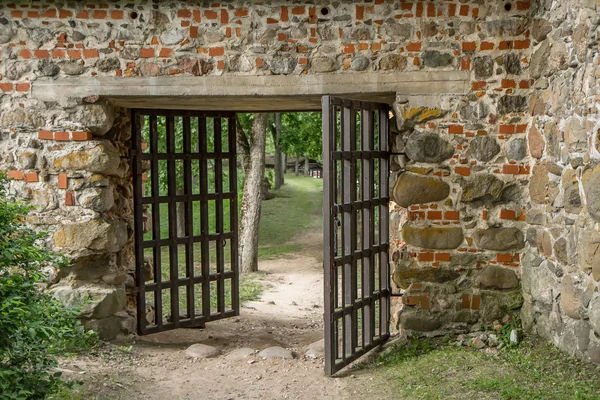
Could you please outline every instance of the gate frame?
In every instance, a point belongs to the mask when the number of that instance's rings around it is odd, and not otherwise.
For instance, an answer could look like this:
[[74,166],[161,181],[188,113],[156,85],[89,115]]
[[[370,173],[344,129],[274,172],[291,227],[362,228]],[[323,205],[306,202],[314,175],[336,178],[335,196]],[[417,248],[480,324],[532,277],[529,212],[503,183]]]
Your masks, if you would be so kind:
[[[332,375],[371,350],[382,344],[389,338],[390,306],[391,297],[389,263],[389,104],[369,102],[323,96],[322,101],[323,165],[324,191],[323,215],[324,221],[324,295],[325,375]],[[361,183],[362,200],[356,200],[356,173],[352,164],[357,160],[361,160],[361,167],[371,172]],[[342,256],[337,256],[337,236],[336,213],[343,213],[344,220],[342,238],[351,238],[350,243],[343,243]],[[356,211],[360,211],[369,222],[366,232],[363,218],[363,237],[362,250],[357,250],[356,237]],[[343,161],[346,165],[342,170],[342,204],[335,204],[337,193],[336,167],[333,161]],[[355,110],[361,110],[361,151],[356,151],[356,122],[352,120]],[[336,307],[338,292],[337,267],[343,265],[342,280],[343,305]],[[340,150],[336,149],[336,106],[341,108],[341,129]],[[374,158],[379,160],[378,183],[380,197],[374,198],[373,179]],[[363,260],[361,275],[362,299],[357,300],[357,283],[356,278],[359,258]],[[378,226],[379,230],[379,244],[373,245],[375,225],[373,208],[380,206]],[[356,315],[357,309],[361,310],[363,331],[360,349],[357,349],[358,324]],[[337,324],[342,319],[342,355],[338,354],[339,334]],[[376,308],[372,306],[379,300],[379,332],[376,336],[375,318]],[[377,255],[378,259],[379,283],[374,281],[374,259]],[[379,130],[375,132],[373,112],[379,112]],[[379,134],[379,150],[374,150],[373,141],[375,134]],[[370,187],[369,193],[365,193],[362,187]],[[365,297],[365,287],[369,294]]]
[[[239,280],[237,186],[236,113],[161,109],[141,109],[135,108],[131,110],[132,148],[130,152],[133,167],[132,174],[134,190],[134,241],[136,270],[135,286],[138,334],[143,335],[180,328],[193,327],[203,327],[206,322],[236,316],[240,313],[239,292]],[[154,245],[145,247],[143,227],[143,204],[153,204],[153,228],[160,225],[159,213],[154,208],[163,203],[169,204],[169,237],[164,239],[153,237]],[[149,160],[152,164],[151,170],[158,170],[158,159],[168,160],[168,194],[162,197],[155,193],[143,197],[142,161]],[[160,258],[160,249],[164,241],[169,248],[170,279],[164,283],[160,278],[156,283],[157,265],[153,263],[155,283],[146,284],[144,277],[144,248],[159,248],[153,259]],[[149,116],[156,124],[158,115],[166,117],[166,134],[167,152],[163,154],[155,151],[158,141],[156,127],[151,129],[152,153],[143,153],[141,133],[138,117]],[[185,202],[186,219],[193,219],[192,201],[201,201],[201,235],[194,235],[190,231],[191,223],[185,223],[186,236],[178,237],[175,215],[178,200]],[[171,289],[171,321],[163,324],[162,313],[162,294],[155,297],[155,325],[148,327],[146,322],[146,293],[149,285],[155,294],[164,289]],[[228,152],[222,152],[221,129],[217,130],[214,123],[215,147],[213,152],[209,153],[206,147],[207,141],[206,118],[213,118],[220,123],[223,118],[228,119]],[[229,160],[229,192],[223,192],[222,162],[216,164],[219,168],[215,169],[215,193],[208,194],[207,181],[208,177],[207,164],[208,159]],[[217,274],[210,274],[208,246],[211,239],[220,244],[229,239],[231,248],[231,271],[225,271],[223,245],[217,248]],[[178,195],[173,191],[176,178],[174,160],[182,160],[184,164],[183,178],[187,193]],[[183,244],[188,246],[186,265],[186,278],[178,278],[179,264],[172,264],[177,255],[177,246]],[[197,242],[202,243],[201,276],[193,276],[193,258],[189,247]],[[174,117],[183,117],[183,153],[175,153]],[[192,194],[191,160],[198,160],[203,167],[200,173],[199,194]],[[179,287],[187,287],[187,304],[188,318],[180,320],[178,294]],[[208,200],[216,200],[216,233],[210,234],[208,226]],[[198,153],[192,153],[190,118],[198,118]],[[216,313],[211,313],[210,298],[210,282],[218,281],[218,309]],[[227,198],[230,202],[230,233],[223,232],[223,202]],[[193,287],[202,283],[202,314],[196,314],[194,304],[195,293]],[[224,291],[225,279],[231,279],[231,310],[225,312],[225,296]],[[158,174],[152,174],[152,189],[158,190]]]

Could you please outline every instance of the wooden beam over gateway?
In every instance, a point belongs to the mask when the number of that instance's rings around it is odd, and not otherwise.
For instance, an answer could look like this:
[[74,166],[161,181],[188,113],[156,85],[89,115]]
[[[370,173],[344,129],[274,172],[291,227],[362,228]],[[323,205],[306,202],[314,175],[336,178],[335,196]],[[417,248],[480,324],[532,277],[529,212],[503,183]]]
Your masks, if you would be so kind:
[[95,95],[110,99],[117,105],[130,108],[156,108],[239,111],[286,111],[321,110],[321,96],[330,95],[391,104],[397,95],[424,95],[467,94],[470,89],[469,71],[448,71],[436,72],[416,71],[391,73],[378,72],[310,75],[265,75],[261,76],[231,75],[196,77],[177,77],[173,76],[124,78],[120,77],[85,77],[50,79],[38,79],[32,83],[32,97],[44,101],[57,101],[70,98],[82,98]]

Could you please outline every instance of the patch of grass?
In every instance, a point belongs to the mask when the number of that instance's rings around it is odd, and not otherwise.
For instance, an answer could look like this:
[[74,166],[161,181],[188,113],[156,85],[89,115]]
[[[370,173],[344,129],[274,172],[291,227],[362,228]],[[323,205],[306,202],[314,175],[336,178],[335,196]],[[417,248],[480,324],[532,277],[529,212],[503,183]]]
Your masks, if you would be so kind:
[[285,177],[285,184],[278,190],[272,192],[277,196],[270,200],[263,202],[259,235],[259,259],[276,258],[282,255],[302,251],[303,245],[289,243],[292,239],[308,232],[313,229],[320,229],[322,222],[322,188],[323,180],[306,177],[298,177],[288,173]]
[[373,376],[385,383],[395,382],[395,391],[399,398],[414,399],[461,399],[544,400],[557,399],[590,400],[600,399],[600,367],[570,358],[550,344],[534,338],[527,338],[517,347],[506,349],[494,356],[477,350],[445,344],[443,340],[411,340],[408,345],[397,346],[388,353],[379,357],[376,362],[366,367],[372,370]]
[[243,304],[249,301],[254,301],[259,299],[261,295],[266,289],[268,285],[259,281],[261,280],[265,273],[252,273],[250,274],[242,275],[240,278],[240,303]]

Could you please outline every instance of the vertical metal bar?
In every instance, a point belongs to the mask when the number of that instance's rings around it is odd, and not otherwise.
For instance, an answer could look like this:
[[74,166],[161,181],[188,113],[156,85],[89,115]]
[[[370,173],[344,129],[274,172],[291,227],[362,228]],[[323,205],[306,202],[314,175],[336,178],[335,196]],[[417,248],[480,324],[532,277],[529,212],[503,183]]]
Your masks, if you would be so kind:
[[230,183],[229,185],[232,196],[230,200],[230,228],[232,233],[232,237],[230,245],[231,253],[231,269],[234,274],[231,284],[232,308],[238,316],[240,311],[239,296],[239,274],[238,251],[238,210],[237,187],[237,168],[236,145],[236,117],[231,117],[228,122],[228,147],[230,155],[229,158],[229,175]]
[[[380,334],[383,340],[389,336],[389,325],[390,303],[389,289],[390,287],[389,260],[389,256],[387,246],[389,243],[389,203],[387,201],[380,206],[379,220],[379,238],[380,246],[385,247],[384,251],[380,252],[379,272],[381,297],[380,316]],[[379,110],[379,146],[382,154],[387,154],[389,146],[389,117],[387,109]],[[389,158],[385,155],[379,161],[379,195],[381,199],[389,199]]]
[[[362,126],[362,150],[369,156],[364,156],[362,160],[363,177],[362,188],[362,198],[363,202],[362,215],[362,251],[371,249],[373,242],[374,221],[370,203],[366,204],[372,199],[373,193],[373,159],[372,159],[374,126],[373,121],[373,113],[371,110],[361,109]],[[373,311],[373,304],[372,300],[373,292],[373,272],[372,257],[369,251],[368,255],[363,255],[363,271],[362,275],[363,283],[363,289],[362,296],[365,301],[363,308],[363,347],[371,345],[373,338],[375,318]]]
[[323,151],[323,175],[324,181],[323,200],[323,240],[324,246],[323,250],[324,270],[324,329],[325,351],[325,372],[328,376],[333,374],[335,365],[337,344],[337,337],[336,333],[337,321],[332,317],[335,306],[334,292],[333,287],[338,284],[332,272],[336,268],[333,255],[334,235],[335,226],[334,222],[333,197],[334,193],[333,188],[336,182],[336,171],[333,167],[332,158],[332,145],[335,146],[334,128],[335,124],[335,116],[332,112],[331,98],[325,95],[322,99],[322,129]]
[[186,249],[186,267],[187,289],[186,296],[188,317],[193,320],[195,317],[194,292],[194,286],[193,282],[194,270],[193,237],[193,210],[192,201],[190,197],[192,193],[192,161],[190,157],[191,151],[191,128],[190,117],[183,117],[183,137],[184,167],[183,175],[184,179],[184,195],[186,196],[185,207],[185,213],[186,217],[185,226],[185,234],[187,238]]
[[357,249],[357,214],[354,208],[354,204],[357,196],[357,174],[356,161],[353,153],[356,149],[357,136],[356,131],[357,122],[355,109],[352,102],[350,110],[350,133],[349,131],[350,157],[349,183],[348,192],[349,198],[347,202],[350,206],[350,240],[351,270],[350,275],[351,303],[352,307],[351,316],[351,322],[352,326],[351,333],[352,354],[356,350],[358,342],[357,338],[358,332],[358,324],[357,311],[354,307],[358,294],[357,269],[357,258],[354,256]]
[[138,330],[139,334],[144,334],[146,329],[145,294],[144,264],[143,233],[143,214],[142,195],[143,191],[141,155],[142,149],[141,127],[136,113],[133,109],[131,112],[132,132],[133,168],[134,212],[135,253],[136,265],[136,286],[138,290],[136,298],[137,322]]
[[160,205],[159,198],[160,194],[159,177],[159,163],[157,155],[159,151],[158,138],[158,121],[156,115],[150,116],[151,162],[151,185],[153,200],[152,211],[153,225],[152,223],[153,233],[153,238],[155,242],[153,254],[154,279],[157,284],[157,288],[154,294],[155,319],[155,323],[160,330],[163,324],[162,307],[162,293],[161,289],[162,275],[162,251],[161,247],[158,243],[161,237],[160,220]]
[[353,352],[353,307],[352,266],[352,261],[347,259],[353,257],[352,238],[352,223],[353,223],[351,203],[352,203],[353,175],[353,162],[349,157],[351,154],[351,140],[352,110],[350,104],[345,104],[342,109],[342,151],[344,154],[343,162],[342,193],[344,209],[343,216],[343,230],[342,234],[343,242],[343,255],[345,259],[344,264],[343,274],[344,322],[344,358],[350,358]]
[[217,282],[217,309],[219,313],[225,313],[225,298],[224,269],[223,238],[224,229],[223,218],[223,183],[222,154],[222,125],[220,117],[215,117],[213,125],[214,131],[215,170],[215,193],[218,194],[216,201],[215,214],[216,212],[216,232],[218,238],[216,244],[216,262],[218,279]]
[[167,179],[169,203],[169,253],[171,290],[171,320],[176,327],[179,323],[178,282],[178,260],[177,229],[177,204],[175,198],[177,194],[177,181],[175,155],[175,140],[174,117],[168,116],[166,120],[167,146],[167,152],[168,156],[167,163]]
[[199,140],[200,146],[200,157],[201,162],[200,175],[201,212],[201,242],[202,254],[201,258],[203,279],[202,284],[202,301],[203,315],[208,318],[211,314],[210,305],[210,270],[209,243],[208,239],[209,231],[208,189],[207,131],[206,118],[201,116],[198,121],[200,134]]

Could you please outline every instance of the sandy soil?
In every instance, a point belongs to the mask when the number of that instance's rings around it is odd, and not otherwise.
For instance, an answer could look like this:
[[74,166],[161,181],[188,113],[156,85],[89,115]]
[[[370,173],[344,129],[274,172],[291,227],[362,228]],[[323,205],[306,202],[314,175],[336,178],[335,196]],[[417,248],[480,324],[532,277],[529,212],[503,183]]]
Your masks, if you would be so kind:
[[[313,242],[306,252],[282,259],[260,262],[259,269],[266,272],[264,282],[269,286],[260,300],[246,303],[242,309],[240,317],[208,323],[205,329],[181,329],[138,338],[132,347],[114,342],[99,354],[64,360],[61,367],[66,377],[87,382],[89,398],[110,399],[294,399],[382,399],[391,397],[375,387],[373,380],[366,371],[350,370],[335,378],[326,377],[323,372],[323,360],[303,357],[306,346],[323,338],[323,277],[320,235],[315,234],[300,239],[304,242]],[[235,358],[228,354],[239,348],[250,348],[258,351],[271,346],[279,346],[292,350],[296,356],[294,360],[276,359],[262,359],[255,354],[245,358]],[[222,349],[222,355],[213,359],[193,360],[187,357],[184,350],[193,343],[207,344]]]

